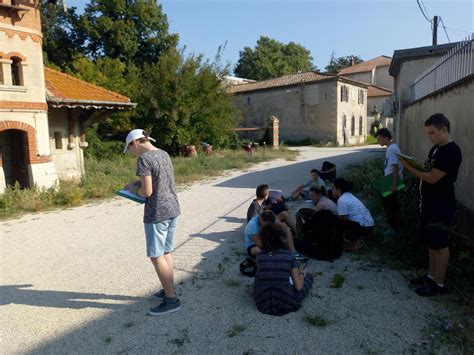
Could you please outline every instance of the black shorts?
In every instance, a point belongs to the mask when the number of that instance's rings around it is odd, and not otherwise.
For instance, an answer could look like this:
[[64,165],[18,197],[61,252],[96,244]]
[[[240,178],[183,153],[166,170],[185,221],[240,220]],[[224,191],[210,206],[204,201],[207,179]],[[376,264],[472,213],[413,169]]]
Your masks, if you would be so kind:
[[420,234],[424,243],[426,243],[429,249],[442,249],[450,246],[449,238],[452,232],[452,227],[455,209],[455,208],[444,206],[429,206],[423,208],[420,214]]

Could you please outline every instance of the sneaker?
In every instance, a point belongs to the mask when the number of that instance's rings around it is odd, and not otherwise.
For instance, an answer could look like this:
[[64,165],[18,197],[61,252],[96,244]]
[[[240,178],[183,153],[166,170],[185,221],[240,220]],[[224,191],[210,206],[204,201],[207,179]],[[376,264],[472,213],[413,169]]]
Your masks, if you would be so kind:
[[409,280],[410,285],[418,287],[419,286],[427,286],[432,283],[435,282],[427,275],[429,274],[424,274],[426,275],[419,276],[415,278]]
[[166,314],[174,312],[180,310],[180,303],[179,299],[175,298],[177,299],[173,302],[170,302],[168,298],[164,298],[162,303],[158,306],[150,309],[147,313],[152,316],[157,316]]
[[164,289],[162,289],[158,292],[153,294],[153,298],[160,300],[163,300],[165,298],[165,294]]
[[446,285],[442,287],[437,284],[434,281],[433,283],[426,286],[419,287],[415,290],[417,294],[423,297],[431,297],[446,294],[448,293],[448,289]]
[[309,257],[303,255],[298,252],[294,251],[296,252],[293,252],[293,257],[294,255],[295,259],[301,263],[307,262],[309,259]]

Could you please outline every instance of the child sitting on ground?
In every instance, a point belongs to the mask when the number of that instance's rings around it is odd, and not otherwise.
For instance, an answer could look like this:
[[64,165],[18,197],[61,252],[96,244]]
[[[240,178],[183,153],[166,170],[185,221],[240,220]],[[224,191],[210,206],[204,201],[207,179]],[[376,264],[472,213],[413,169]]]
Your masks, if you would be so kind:
[[307,274],[299,269],[299,263],[295,258],[292,252],[287,249],[285,238],[286,234],[281,228],[273,224],[267,224],[262,226],[256,240],[257,244],[262,251],[256,257],[257,271],[254,282],[254,295],[257,307],[260,312],[271,315],[281,316],[294,311],[298,310],[303,300],[308,294],[312,286],[313,278],[311,274]]

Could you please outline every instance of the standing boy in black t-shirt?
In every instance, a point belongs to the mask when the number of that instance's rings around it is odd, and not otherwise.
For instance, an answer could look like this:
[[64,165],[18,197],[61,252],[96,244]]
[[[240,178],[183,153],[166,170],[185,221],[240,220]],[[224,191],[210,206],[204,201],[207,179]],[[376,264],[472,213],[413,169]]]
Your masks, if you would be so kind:
[[449,238],[453,218],[456,207],[454,184],[456,180],[462,159],[461,151],[458,145],[450,139],[450,122],[443,114],[437,113],[428,118],[425,122],[425,130],[429,138],[434,145],[430,150],[425,165],[427,171],[423,172],[416,169],[403,160],[400,160],[405,169],[421,179],[420,186],[421,199],[420,204],[420,230],[422,237],[428,244],[429,260],[429,270],[426,275],[410,280],[411,285],[418,286],[415,291],[422,296],[433,296],[448,293],[445,283],[445,278],[450,255],[449,250]]

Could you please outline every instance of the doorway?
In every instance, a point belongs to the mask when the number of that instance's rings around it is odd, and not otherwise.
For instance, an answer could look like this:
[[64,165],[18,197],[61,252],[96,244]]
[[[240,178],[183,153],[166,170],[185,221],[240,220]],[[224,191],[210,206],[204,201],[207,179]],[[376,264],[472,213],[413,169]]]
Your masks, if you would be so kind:
[[21,188],[27,188],[31,187],[29,179],[28,164],[28,144],[27,134],[25,131],[13,129],[1,131],[0,134],[0,152],[6,185],[9,186],[13,186],[17,181]]

